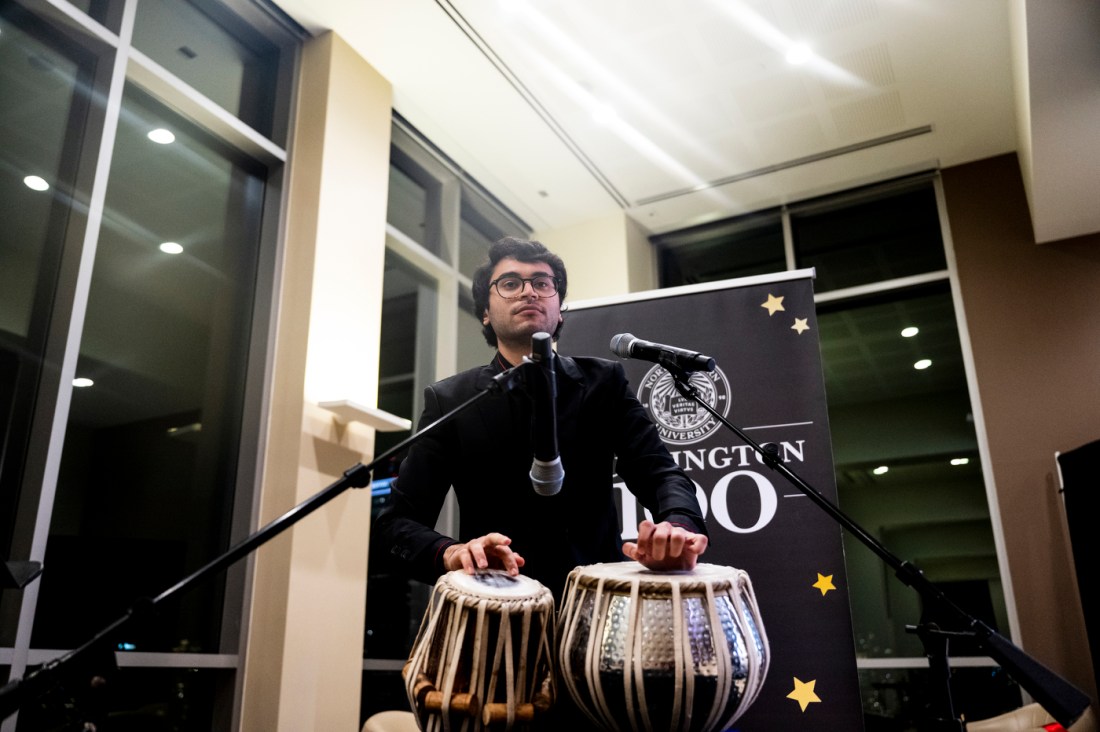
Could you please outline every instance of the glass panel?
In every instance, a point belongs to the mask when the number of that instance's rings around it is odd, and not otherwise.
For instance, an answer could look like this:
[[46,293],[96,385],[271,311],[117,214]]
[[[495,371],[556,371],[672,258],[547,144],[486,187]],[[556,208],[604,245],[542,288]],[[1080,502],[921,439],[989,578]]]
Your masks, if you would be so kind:
[[493,242],[504,236],[505,232],[491,223],[473,206],[466,202],[466,198],[469,194],[464,189],[461,209],[459,255],[458,267],[461,274],[472,278],[477,267],[487,260],[487,253]]
[[[0,103],[0,551],[7,557],[11,542],[31,425],[63,244],[72,209],[76,159],[80,158],[88,103],[86,95],[94,62],[55,39],[49,31],[14,5],[0,5],[0,100],[20,100],[19,104]],[[3,636],[10,645],[15,625],[5,616]]]
[[457,372],[489,363],[492,356],[493,350],[487,343],[483,334],[483,329],[481,319],[474,316],[472,294],[464,287],[460,293],[457,320]]
[[[219,554],[227,546],[241,421],[242,402],[265,180],[260,169],[228,152],[135,88],[125,90],[76,373],[94,384],[74,389],[60,471],[33,640],[35,647],[70,648],[118,617],[137,597],[154,596]],[[196,587],[159,614],[151,631],[125,637],[140,650],[217,651],[225,576]],[[162,126],[175,132],[175,143],[160,146],[145,135]]]
[[[953,306],[947,283],[904,292],[860,302],[819,306],[819,326],[840,507],[900,558],[914,562],[925,574],[962,607],[1004,633],[1007,629],[1006,611]],[[844,537],[857,651],[862,657],[924,657],[920,640],[904,628],[921,622],[920,596],[895,578],[871,551],[846,533]],[[952,655],[977,655],[974,645],[952,640]],[[925,369],[914,368],[924,360],[931,362]],[[906,338],[907,328],[919,330]]]
[[272,134],[279,54],[278,48],[236,20],[223,5],[210,2],[196,3],[178,0],[141,0],[138,5],[133,36],[134,46],[173,74],[266,137]]
[[[402,258],[387,249],[385,257],[384,294],[381,325],[378,406],[383,410],[415,422],[419,416],[421,391],[434,378],[435,346],[435,312],[437,292],[435,284]],[[374,453],[380,453],[407,438],[408,432],[377,432]]]
[[19,714],[17,729],[21,732],[40,732],[44,730],[106,730],[154,732],[206,732],[217,729],[230,729],[230,711],[226,702],[231,699],[235,673],[230,669],[156,668],[124,668],[109,674],[105,685],[84,691],[76,684],[58,688],[43,696],[40,704],[25,704]]
[[784,271],[786,267],[782,223],[778,213],[752,216],[653,238],[653,243],[657,246],[662,287],[718,281],[725,279]]
[[790,214],[797,268],[816,268],[815,291],[822,292],[946,269],[946,262],[934,191],[930,182],[915,190],[886,194],[867,201],[823,211]]
[[[421,274],[407,261],[387,249],[385,264],[379,379],[379,408],[416,422],[420,415],[422,390],[434,376],[437,293],[435,283]],[[372,553],[369,558],[367,603],[364,654],[369,659],[407,659],[426,605],[430,587],[392,572],[385,557]],[[408,437],[408,432],[388,433],[378,432],[376,436],[375,454],[379,454]],[[376,516],[388,503],[388,491],[383,481],[374,491],[372,513]],[[392,462],[388,475],[395,475],[400,459],[405,456],[398,454]],[[386,477],[387,471],[378,470],[375,479]]]
[[[909,732],[939,728],[930,717],[928,706],[942,692],[943,680],[935,678],[928,669],[896,669],[888,670],[869,669],[858,672],[864,711],[865,729],[869,732]],[[951,671],[951,694],[955,713],[970,721],[983,720],[1019,708],[1022,702],[1019,688],[1001,668],[956,668]]]
[[389,171],[389,184],[387,204],[387,222],[412,240],[425,246],[427,219],[426,211],[428,195],[426,189],[397,166],[391,164]]

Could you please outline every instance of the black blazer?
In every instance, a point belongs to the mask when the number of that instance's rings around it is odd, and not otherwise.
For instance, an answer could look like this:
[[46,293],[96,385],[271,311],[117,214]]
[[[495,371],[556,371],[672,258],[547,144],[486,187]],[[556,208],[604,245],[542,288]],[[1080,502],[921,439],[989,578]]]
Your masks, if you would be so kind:
[[[693,483],[675,463],[631,389],[620,364],[607,359],[556,357],[556,361],[558,442],[564,473],[563,488],[554,496],[541,496],[532,489],[529,475],[533,454],[530,398],[522,388],[487,397],[412,445],[394,484],[390,504],[372,528],[372,550],[389,555],[412,576],[432,584],[442,572],[442,551],[455,540],[433,530],[449,487],[454,486],[460,507],[460,542],[498,531],[512,538],[512,548],[526,558],[521,573],[545,584],[559,600],[566,576],[575,566],[623,560],[613,478],[616,472],[657,521],[669,520],[697,532],[706,532]],[[461,373],[426,388],[420,430],[489,386],[493,376],[501,372],[499,353],[491,364]]]

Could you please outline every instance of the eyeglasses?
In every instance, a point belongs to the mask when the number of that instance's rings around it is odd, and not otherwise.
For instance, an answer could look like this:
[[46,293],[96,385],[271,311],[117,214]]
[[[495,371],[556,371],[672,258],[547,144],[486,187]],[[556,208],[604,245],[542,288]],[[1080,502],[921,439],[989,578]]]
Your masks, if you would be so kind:
[[515,299],[522,295],[525,283],[530,283],[532,291],[538,298],[549,298],[557,293],[558,283],[557,278],[549,275],[540,275],[530,278],[523,278],[513,275],[505,275],[490,283],[497,291],[500,296],[505,299]]

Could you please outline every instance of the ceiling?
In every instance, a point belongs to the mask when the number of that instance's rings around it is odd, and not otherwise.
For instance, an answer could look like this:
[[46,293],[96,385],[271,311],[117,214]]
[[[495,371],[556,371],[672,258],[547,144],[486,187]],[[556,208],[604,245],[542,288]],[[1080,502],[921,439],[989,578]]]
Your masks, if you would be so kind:
[[[276,4],[313,34],[334,30],[393,84],[395,109],[536,231],[560,229],[624,211],[650,233],[661,233],[920,170],[949,166],[1019,151],[1039,243],[1100,231],[1100,209],[1091,201],[1100,179],[1100,43],[1100,4],[1062,0],[596,0],[582,3],[541,0],[276,0]],[[801,48],[804,61],[793,65],[786,57]]]

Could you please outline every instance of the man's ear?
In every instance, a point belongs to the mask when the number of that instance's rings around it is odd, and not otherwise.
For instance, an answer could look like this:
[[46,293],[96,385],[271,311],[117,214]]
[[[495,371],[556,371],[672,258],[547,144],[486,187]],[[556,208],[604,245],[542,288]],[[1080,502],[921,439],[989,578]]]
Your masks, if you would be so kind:
[[486,309],[483,314],[483,316],[482,321],[483,325],[489,325],[489,317],[488,310]]

